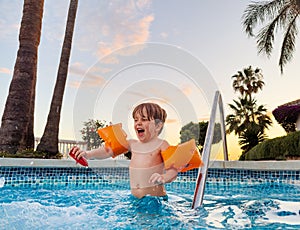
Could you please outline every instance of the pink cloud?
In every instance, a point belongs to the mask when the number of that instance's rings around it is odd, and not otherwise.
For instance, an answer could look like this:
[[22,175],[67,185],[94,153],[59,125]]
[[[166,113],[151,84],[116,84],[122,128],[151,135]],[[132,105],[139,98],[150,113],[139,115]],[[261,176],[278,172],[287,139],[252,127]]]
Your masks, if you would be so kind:
[[[105,58],[104,62],[108,64],[115,64],[119,63],[119,56],[111,56],[112,53],[129,46],[136,44],[142,44],[148,41],[151,35],[150,31],[151,25],[155,18],[151,8],[152,0],[139,0],[135,1],[111,1],[97,5],[92,9],[89,4],[82,4],[84,16],[78,18],[79,24],[85,26],[80,26],[81,30],[77,32],[78,39],[77,46],[82,50],[88,51],[89,50],[93,52],[97,57],[101,59]],[[139,51],[139,49],[127,49],[128,53],[118,53],[118,55],[132,55]],[[96,43],[96,47],[91,47]]]
[[0,73],[9,74],[13,73],[12,72],[10,69],[2,67],[0,67]]
[[70,74],[72,74],[76,76],[82,78],[79,80],[74,78],[70,80],[69,87],[74,88],[86,87],[84,88],[93,87],[99,87],[99,85],[103,85],[106,81],[104,77],[101,76],[102,73],[106,73],[110,71],[111,70],[107,69],[102,68],[102,69],[95,67],[90,68],[86,68],[82,63],[77,62],[70,65]]
[[169,124],[173,124],[176,123],[174,124],[178,123],[178,119],[166,119],[166,123]]
[[[154,19],[154,15],[148,15],[136,21],[123,21],[124,28],[119,31],[111,31],[110,35],[112,38],[111,42],[102,42],[98,44],[97,56],[100,57],[106,56],[121,48],[135,44],[140,44],[144,43],[148,41],[150,36],[150,27],[151,23]],[[140,50],[135,48],[136,49],[126,49],[127,52],[118,53],[125,56],[135,54]],[[118,60],[114,58],[109,58],[111,59],[105,62],[114,64],[118,63]]]

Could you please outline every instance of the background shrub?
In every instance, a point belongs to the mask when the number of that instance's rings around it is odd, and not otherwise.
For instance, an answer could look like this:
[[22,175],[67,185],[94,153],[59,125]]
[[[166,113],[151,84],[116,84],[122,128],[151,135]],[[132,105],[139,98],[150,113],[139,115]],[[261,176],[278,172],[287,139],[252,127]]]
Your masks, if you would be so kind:
[[300,157],[300,131],[296,131],[298,132],[293,132],[288,134],[285,136],[275,138],[267,140],[259,144],[254,147],[249,151],[241,155],[240,159],[238,160],[285,160],[289,158],[296,158]]

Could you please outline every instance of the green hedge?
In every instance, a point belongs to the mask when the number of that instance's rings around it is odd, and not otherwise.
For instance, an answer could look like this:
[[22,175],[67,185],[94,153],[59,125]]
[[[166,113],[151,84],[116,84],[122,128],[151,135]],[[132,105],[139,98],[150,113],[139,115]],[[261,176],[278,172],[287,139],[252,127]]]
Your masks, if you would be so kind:
[[272,139],[266,140],[252,148],[251,150],[244,154],[242,154],[239,160],[286,160],[287,158],[300,157],[300,131],[296,131],[298,132],[292,132],[285,136],[279,137]]
[[59,153],[55,154],[57,155],[52,155],[48,153],[34,151],[33,149],[28,149],[20,152],[14,153],[14,154],[12,153],[0,152],[0,157],[5,158],[32,158],[49,159],[61,159],[63,156],[63,154]]

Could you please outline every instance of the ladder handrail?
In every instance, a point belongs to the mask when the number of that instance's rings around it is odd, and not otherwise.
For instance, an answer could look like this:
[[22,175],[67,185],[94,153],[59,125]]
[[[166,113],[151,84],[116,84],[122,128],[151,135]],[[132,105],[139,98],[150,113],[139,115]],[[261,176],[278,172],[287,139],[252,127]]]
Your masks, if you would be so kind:
[[223,146],[224,160],[228,162],[228,156],[227,145],[225,125],[224,117],[224,113],[222,99],[221,95],[219,91],[216,91],[214,98],[213,104],[207,130],[203,149],[202,160],[204,164],[203,167],[199,168],[194,195],[192,206],[193,209],[195,209],[202,205],[205,187],[205,185],[207,177],[207,173],[209,162],[210,155],[211,151],[211,147],[213,142],[213,135],[215,123],[217,109],[218,107],[220,112],[221,128],[221,135],[223,142]]
[[226,136],[225,119],[224,113],[223,100],[221,95],[219,91],[216,91],[219,93],[219,97],[218,101],[220,113],[221,132],[221,135],[223,143],[223,149],[224,161],[228,161],[229,160],[228,157],[227,139]]

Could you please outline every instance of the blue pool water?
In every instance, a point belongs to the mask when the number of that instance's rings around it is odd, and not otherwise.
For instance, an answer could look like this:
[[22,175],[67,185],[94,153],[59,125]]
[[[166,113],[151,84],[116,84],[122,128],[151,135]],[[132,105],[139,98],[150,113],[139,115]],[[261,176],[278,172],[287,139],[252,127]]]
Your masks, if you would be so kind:
[[269,183],[262,183],[255,185],[238,185],[225,186],[214,183],[208,183],[203,206],[197,210],[191,210],[193,191],[174,189],[169,192],[168,201],[150,197],[140,200],[133,198],[124,184],[115,184],[111,186],[103,185],[101,189],[81,189],[80,186],[75,188],[47,187],[36,189],[29,187],[2,187],[0,202],[0,229],[300,229],[300,196],[293,197],[285,194],[286,190],[297,190],[299,195],[300,186],[294,185],[279,184],[275,186]]

